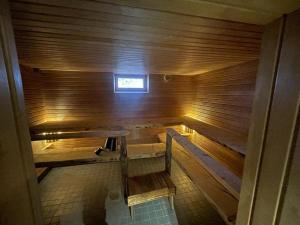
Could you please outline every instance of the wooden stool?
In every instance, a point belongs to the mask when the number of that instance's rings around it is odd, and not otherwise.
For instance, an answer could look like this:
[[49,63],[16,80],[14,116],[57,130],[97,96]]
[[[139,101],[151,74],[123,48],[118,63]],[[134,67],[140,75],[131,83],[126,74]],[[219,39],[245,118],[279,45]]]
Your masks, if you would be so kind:
[[174,205],[173,198],[176,192],[176,188],[172,181],[171,181],[170,177],[167,172],[162,172],[154,173],[146,175],[133,177],[128,178],[127,185],[127,189],[126,189],[128,193],[126,193],[127,203],[130,209],[131,216],[133,217],[133,208],[132,206],[159,199],[159,198],[168,197],[172,209],[174,209]]
[[129,207],[130,212],[132,219],[134,214],[133,206],[155,200],[164,197],[168,197],[172,210],[174,210],[174,196],[176,193],[176,188],[170,177],[171,171],[171,148],[172,150],[171,142],[167,142],[166,146],[165,161],[165,171],[138,176],[132,177],[128,177],[128,164],[127,151],[126,138],[121,136],[121,158],[122,178],[124,194],[125,201]]

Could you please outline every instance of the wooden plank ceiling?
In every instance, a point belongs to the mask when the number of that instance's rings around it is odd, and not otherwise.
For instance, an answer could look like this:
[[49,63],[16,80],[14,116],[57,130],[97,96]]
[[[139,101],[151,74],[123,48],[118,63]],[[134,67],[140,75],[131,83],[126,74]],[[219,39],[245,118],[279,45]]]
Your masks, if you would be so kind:
[[184,0],[167,5],[166,1],[124,1],[120,0],[114,1],[104,0],[100,1],[76,0],[24,0],[22,1],[11,1],[13,23],[18,52],[21,64],[43,70],[86,71],[127,73],[143,73],[177,75],[195,75],[253,60],[258,58],[263,27],[258,25],[205,18],[195,14],[200,10],[201,3]]

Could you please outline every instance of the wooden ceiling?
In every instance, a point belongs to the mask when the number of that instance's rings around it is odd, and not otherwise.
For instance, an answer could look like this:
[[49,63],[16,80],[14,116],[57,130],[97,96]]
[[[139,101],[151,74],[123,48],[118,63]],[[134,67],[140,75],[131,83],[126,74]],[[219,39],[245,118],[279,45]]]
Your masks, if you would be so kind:
[[[24,0],[22,1],[11,1],[13,23],[18,52],[21,64],[43,70],[90,71],[124,73],[143,73],[177,75],[195,75],[252,60],[258,57],[263,26],[201,17],[207,12],[202,8],[203,1],[174,0],[170,1],[157,1],[143,0],[139,1],[117,0],[99,0],[95,1],[83,0]],[[255,18],[254,13],[267,21],[274,17],[274,13],[250,10],[248,6],[247,12],[253,12],[250,17],[243,7],[237,19],[241,21],[256,22],[250,18]],[[230,19],[228,15],[233,15],[237,7],[232,7],[232,14],[223,12],[223,18]],[[218,10],[206,9],[214,12]],[[212,17],[219,17],[211,13]],[[233,0],[226,2],[238,2]],[[252,4],[254,8],[259,6]],[[215,5],[220,7],[220,3]]]

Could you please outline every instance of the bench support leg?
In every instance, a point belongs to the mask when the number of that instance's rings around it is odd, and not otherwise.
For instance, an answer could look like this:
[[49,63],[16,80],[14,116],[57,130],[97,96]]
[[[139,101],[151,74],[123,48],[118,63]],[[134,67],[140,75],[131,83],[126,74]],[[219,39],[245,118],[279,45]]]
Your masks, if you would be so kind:
[[133,206],[130,206],[129,208],[131,219],[133,220],[134,213],[133,208]]
[[174,210],[174,197],[172,194],[170,197],[169,195],[169,199],[170,205],[172,210]]

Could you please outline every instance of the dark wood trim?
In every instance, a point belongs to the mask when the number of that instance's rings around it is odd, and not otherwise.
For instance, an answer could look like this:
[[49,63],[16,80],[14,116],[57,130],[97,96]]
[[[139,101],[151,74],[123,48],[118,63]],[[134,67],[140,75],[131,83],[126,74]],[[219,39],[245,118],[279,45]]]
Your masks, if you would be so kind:
[[267,26],[263,38],[260,60],[256,84],[255,97],[254,96],[253,112],[251,122],[252,126],[250,128],[247,149],[247,154],[245,160],[243,179],[237,219],[237,225],[248,225],[250,224],[257,188],[258,175],[261,169],[261,160],[265,143],[267,128],[268,127],[270,110],[273,96],[274,88],[276,80],[279,57],[281,49],[282,38],[284,26],[284,18],[275,21]]
[[172,138],[170,134],[166,133],[166,145],[165,162],[165,171],[170,175],[171,175],[171,171],[172,155]]
[[30,139],[29,128],[27,122],[24,101],[23,89],[15,43],[10,15],[8,1],[2,0],[0,2],[0,86],[0,100],[1,104],[0,117],[0,154],[1,194],[0,206],[1,212],[1,222],[4,224],[25,224],[39,225],[43,224],[39,194],[33,160]]
[[56,133],[58,132],[51,133],[33,134],[31,135],[31,139],[32,141],[41,140],[54,140],[61,139],[76,138],[95,137],[114,137],[125,136],[129,135],[129,131],[125,130],[112,130],[106,129],[108,130],[102,129],[104,130],[84,131],[72,132],[68,132]]

